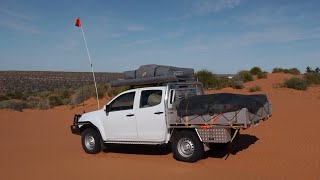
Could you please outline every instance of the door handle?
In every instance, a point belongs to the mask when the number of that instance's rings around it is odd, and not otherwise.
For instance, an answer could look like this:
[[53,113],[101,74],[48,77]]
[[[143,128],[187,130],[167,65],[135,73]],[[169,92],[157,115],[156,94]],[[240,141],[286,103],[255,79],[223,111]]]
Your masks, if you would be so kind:
[[164,112],[156,112],[153,114],[158,114],[156,115],[161,114]]
[[128,114],[125,116],[130,117],[134,116],[134,114]]

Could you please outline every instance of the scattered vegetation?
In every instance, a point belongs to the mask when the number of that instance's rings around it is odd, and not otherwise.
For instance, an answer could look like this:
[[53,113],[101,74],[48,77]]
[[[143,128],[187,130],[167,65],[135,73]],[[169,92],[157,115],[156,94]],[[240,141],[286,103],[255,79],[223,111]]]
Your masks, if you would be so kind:
[[283,73],[297,75],[301,74],[302,73],[298,70],[300,69],[294,68],[287,69],[279,68],[274,68],[272,71],[272,73]]
[[243,71],[238,72],[234,78],[237,80],[239,80],[245,82],[253,81],[253,77],[251,73],[249,72],[251,71],[247,71],[243,70]]
[[318,67],[314,69],[316,70],[312,70],[312,69],[309,65],[306,69],[306,73],[320,73],[320,68]]
[[[57,89],[50,91],[37,92],[33,92],[7,91],[0,93],[0,109],[8,108],[13,109],[18,111],[22,111],[22,109],[39,109],[43,110],[52,108],[56,106],[63,105],[67,105],[74,106],[83,102],[88,99],[92,97],[96,97],[96,94],[94,85],[84,85],[83,87],[76,89]],[[113,88],[108,84],[98,84],[98,92],[99,98],[112,97],[122,92],[123,91],[129,89],[126,87],[117,88]]]
[[252,92],[261,91],[262,88],[260,86],[256,85],[254,86],[249,88],[249,92]]
[[304,78],[310,86],[312,84],[320,85],[320,73],[306,73],[304,76]]
[[260,67],[253,67],[250,71],[251,74],[254,75],[259,75],[257,74],[262,73],[262,71]]
[[[298,90],[306,90],[309,86],[314,84],[316,85],[320,85],[320,69],[318,68],[317,68],[314,70],[312,70],[312,68],[308,66],[306,69],[306,73],[304,74],[303,78],[299,78],[295,77],[288,79],[285,80],[283,84],[284,87],[290,88]],[[289,70],[292,74],[298,74],[297,70],[294,68],[293,68]],[[300,75],[300,70],[299,73]]]
[[266,79],[267,77],[267,72],[258,72],[257,74],[257,78],[260,79]]
[[198,71],[195,75],[195,76],[198,80],[199,81],[203,84],[204,89],[209,89],[213,88],[216,89],[219,85],[220,84],[218,78],[217,79],[216,75],[209,71],[205,69]]
[[307,90],[308,86],[309,86],[306,80],[303,78],[291,77],[293,78],[287,79],[284,81],[284,86],[288,88],[296,89],[297,90]]

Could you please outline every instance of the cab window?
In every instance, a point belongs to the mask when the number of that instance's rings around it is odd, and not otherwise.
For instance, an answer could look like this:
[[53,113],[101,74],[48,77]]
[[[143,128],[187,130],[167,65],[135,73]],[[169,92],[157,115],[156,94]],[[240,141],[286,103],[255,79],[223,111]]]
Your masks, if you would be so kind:
[[127,110],[133,109],[134,98],[135,96],[135,92],[129,92],[131,93],[127,93],[120,96],[113,101],[110,105],[110,111],[114,111]]
[[162,97],[162,90],[144,90],[146,91],[142,91],[141,94],[140,104],[140,108],[150,107],[155,106],[161,103]]

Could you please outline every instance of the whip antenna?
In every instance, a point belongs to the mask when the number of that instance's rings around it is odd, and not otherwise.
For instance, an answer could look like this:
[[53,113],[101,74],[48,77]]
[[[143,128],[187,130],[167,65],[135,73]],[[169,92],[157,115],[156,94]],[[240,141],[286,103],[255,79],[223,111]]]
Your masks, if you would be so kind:
[[86,48],[88,57],[90,64],[93,77],[95,88],[96,93],[97,105],[98,109],[100,108],[99,105],[99,99],[98,94],[96,81],[94,72],[93,65],[90,54],[87,44],[85,36],[81,23],[79,16],[78,18],[76,18],[75,26],[79,27],[81,30],[84,41]]

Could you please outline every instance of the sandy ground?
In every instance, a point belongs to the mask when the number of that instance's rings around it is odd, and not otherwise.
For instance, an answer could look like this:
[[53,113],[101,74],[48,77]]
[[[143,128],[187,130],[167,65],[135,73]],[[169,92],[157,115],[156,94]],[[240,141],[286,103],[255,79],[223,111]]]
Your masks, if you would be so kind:
[[[312,179],[320,179],[320,92],[320,87],[312,87],[305,91],[299,91],[278,87],[277,83],[291,75],[272,74],[266,79],[258,80],[246,84],[243,90],[224,89],[219,91],[213,91],[209,93],[221,92],[248,93],[248,88],[255,85],[263,87],[261,93],[266,93],[273,106],[273,116],[268,120],[255,127],[242,131],[239,141],[228,150],[214,150],[205,154],[205,158],[194,164],[183,163],[174,160],[168,148],[153,146],[115,146],[111,148],[111,152],[103,152],[97,155],[88,155],[83,152],[80,142],[80,136],[72,135],[68,126],[72,123],[73,114],[82,112],[83,106],[70,110],[66,107],[59,107],[52,110],[43,111],[37,110],[24,110],[24,112],[17,112],[10,110],[0,110],[0,117],[0,179],[6,180],[17,179],[111,179],[215,179]],[[87,109],[93,109],[95,105],[86,103]]]

